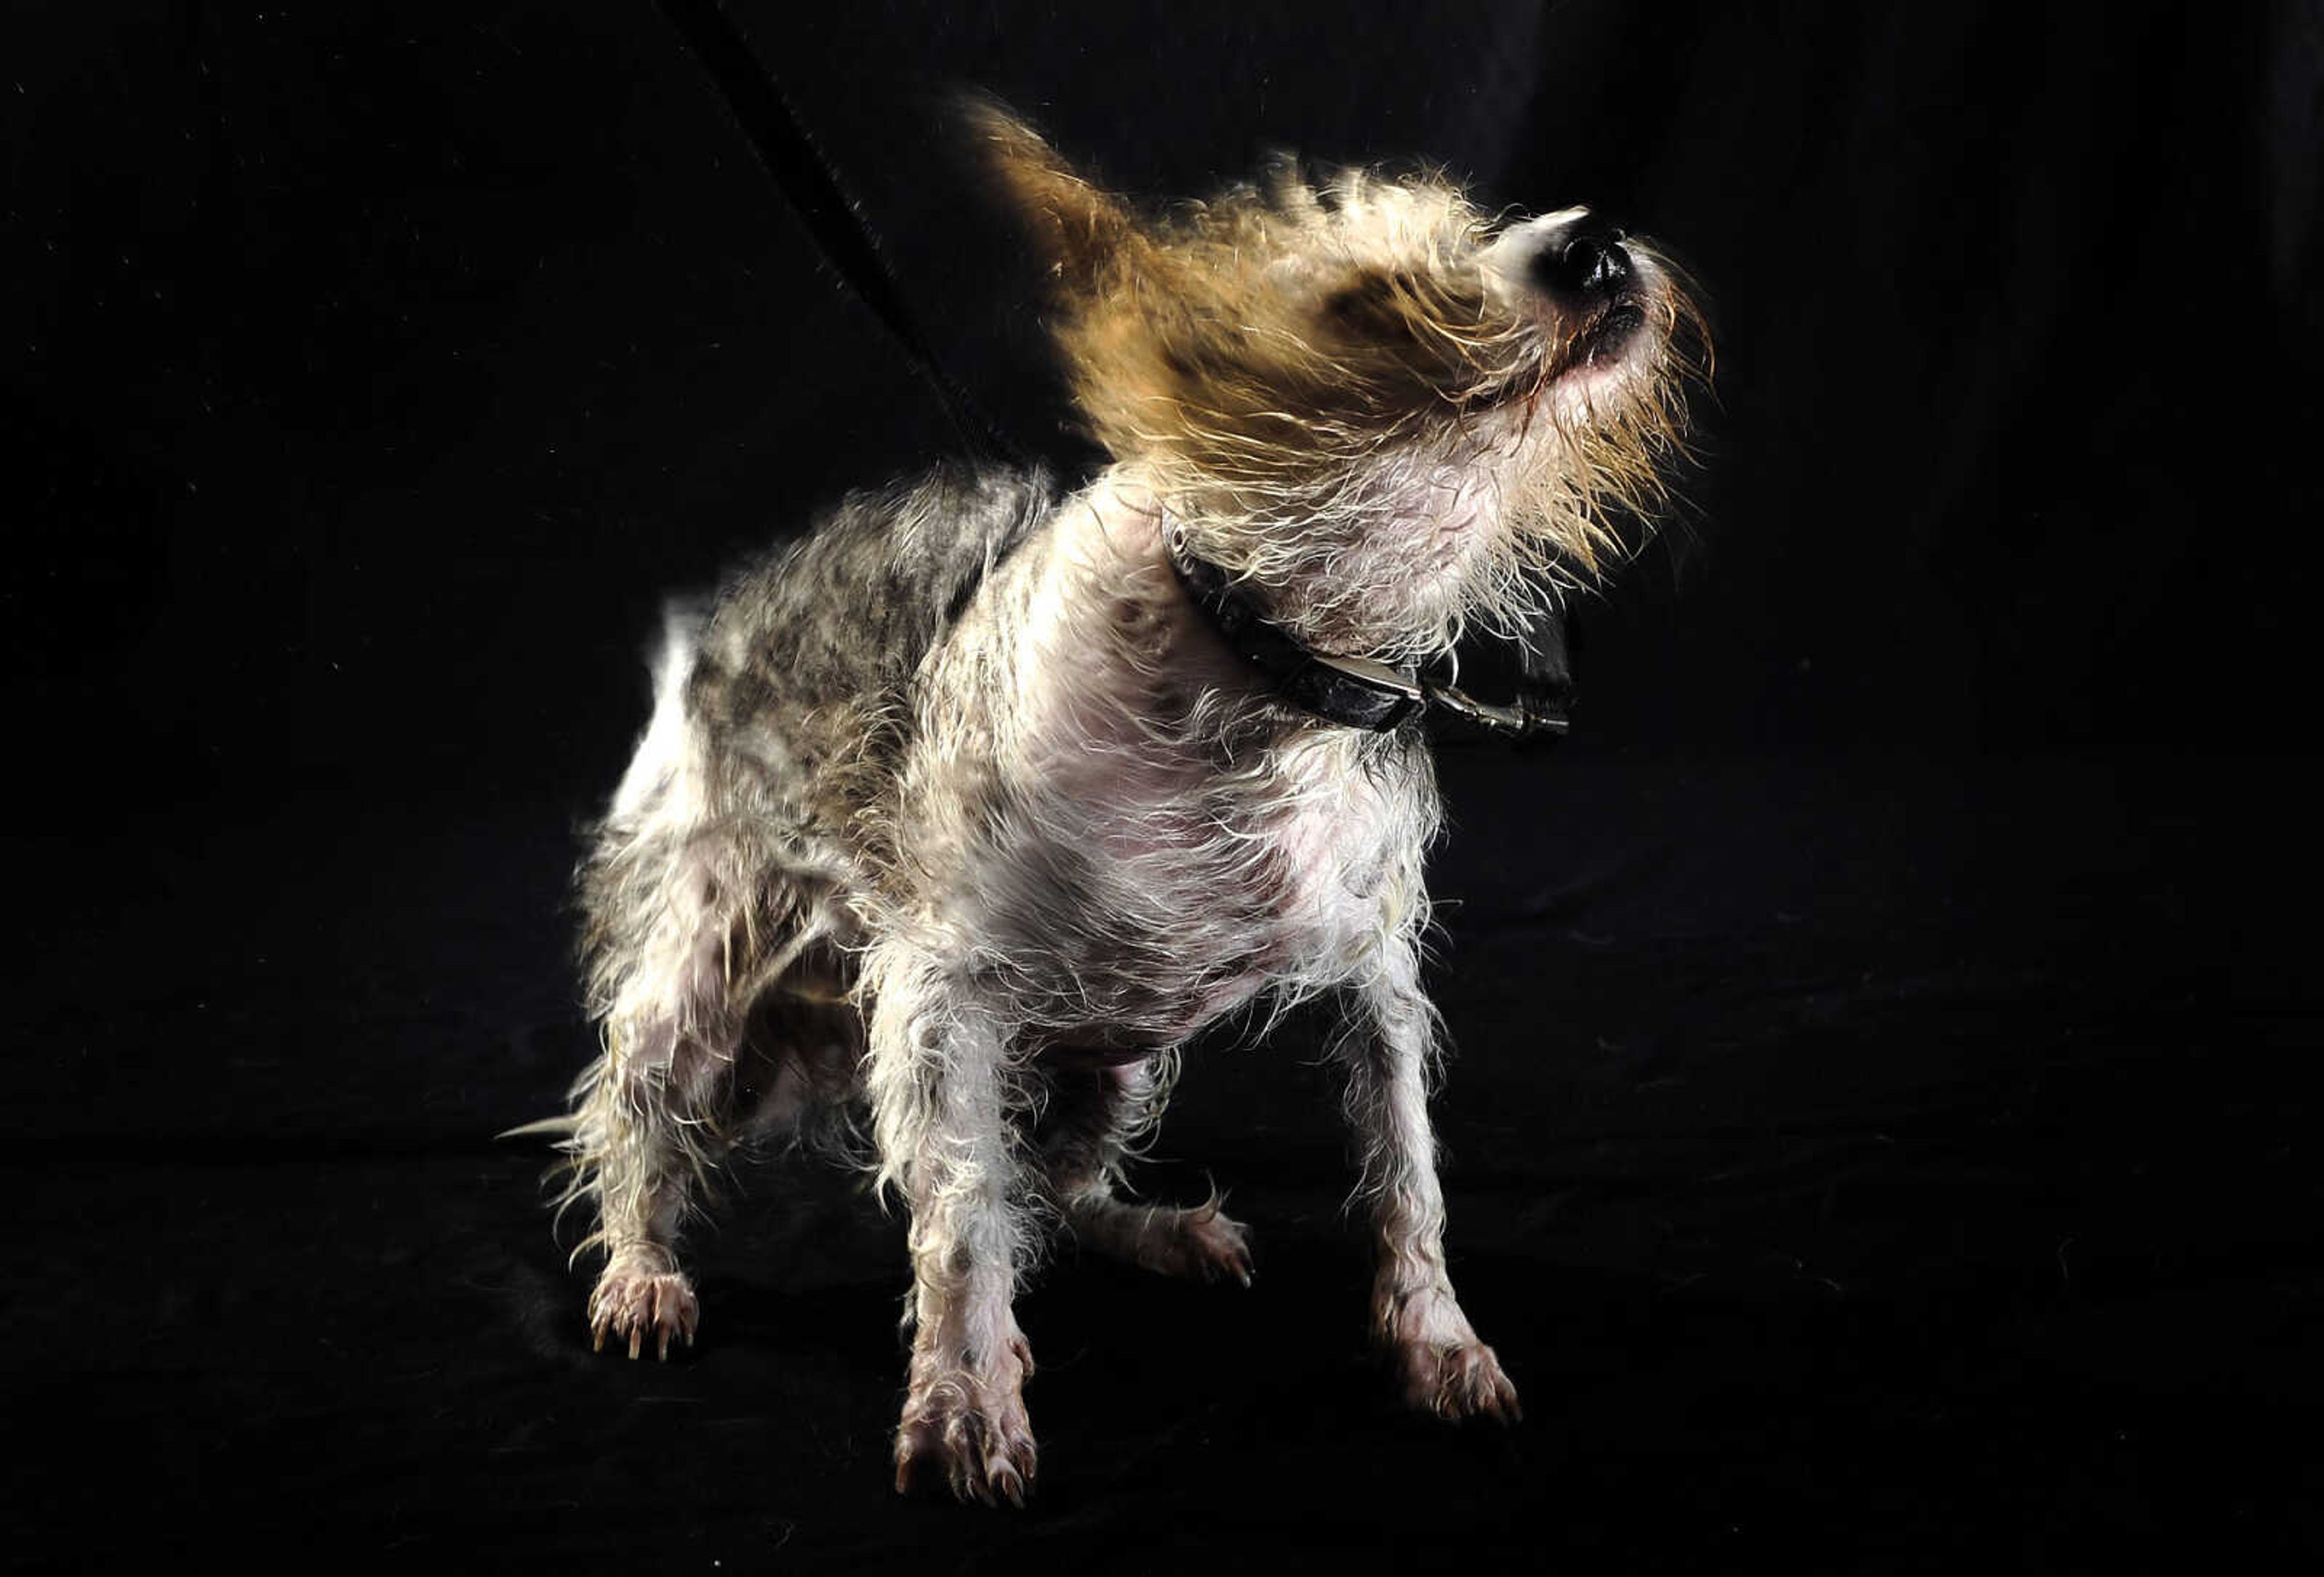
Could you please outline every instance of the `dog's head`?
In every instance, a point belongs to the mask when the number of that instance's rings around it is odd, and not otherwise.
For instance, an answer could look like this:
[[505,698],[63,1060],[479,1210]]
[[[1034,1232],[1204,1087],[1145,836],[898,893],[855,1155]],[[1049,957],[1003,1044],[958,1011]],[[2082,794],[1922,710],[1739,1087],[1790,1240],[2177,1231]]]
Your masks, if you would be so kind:
[[1595,579],[1616,546],[1613,517],[1648,514],[1665,502],[1665,479],[1684,440],[1683,391],[1708,342],[1675,270],[1648,249],[1581,208],[1506,225],[1481,212],[1445,180],[1347,171],[1311,181],[1286,158],[1262,181],[1157,218],[1142,216],[1078,173],[1023,124],[989,105],[973,113],[1008,192],[1045,249],[1058,290],[1056,332],[1077,399],[1099,443],[1139,475],[1204,554],[1245,581],[1318,646],[1411,656],[1442,644],[1469,619],[1512,616],[1551,585]]

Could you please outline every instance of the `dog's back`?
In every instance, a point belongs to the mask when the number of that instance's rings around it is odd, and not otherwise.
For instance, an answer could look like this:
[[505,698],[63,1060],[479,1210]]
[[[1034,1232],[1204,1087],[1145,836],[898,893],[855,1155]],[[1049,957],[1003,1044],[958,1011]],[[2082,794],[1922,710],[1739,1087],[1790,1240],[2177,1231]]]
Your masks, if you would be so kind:
[[[926,655],[996,563],[1011,552],[1054,506],[1056,488],[1045,473],[948,466],[912,484],[853,494],[804,539],[778,549],[724,589],[700,644],[687,697],[689,710],[726,747],[788,711],[893,707]],[[798,739],[788,749],[809,748]]]
[[[673,613],[656,667],[656,706],[583,874],[592,954],[605,929],[621,926],[627,886],[620,869],[653,844],[686,845],[708,884],[721,884],[720,838],[758,841],[804,880],[828,881],[861,862],[862,817],[892,771],[910,730],[909,688],[919,665],[991,571],[1050,512],[1057,491],[1046,472],[946,466],[917,483],[853,494],[810,532],[773,550],[729,581],[706,617]],[[748,867],[752,883],[766,866]]]

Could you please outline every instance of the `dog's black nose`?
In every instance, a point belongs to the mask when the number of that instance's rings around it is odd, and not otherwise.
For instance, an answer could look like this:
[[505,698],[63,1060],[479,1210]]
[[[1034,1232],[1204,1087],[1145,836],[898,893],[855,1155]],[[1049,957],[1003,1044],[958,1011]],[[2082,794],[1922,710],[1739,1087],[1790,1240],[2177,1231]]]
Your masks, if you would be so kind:
[[1626,237],[1622,229],[1594,218],[1585,218],[1543,250],[1534,260],[1533,270],[1536,281],[1551,294],[1566,300],[1600,299],[1617,291],[1630,281],[1634,263],[1622,244]]

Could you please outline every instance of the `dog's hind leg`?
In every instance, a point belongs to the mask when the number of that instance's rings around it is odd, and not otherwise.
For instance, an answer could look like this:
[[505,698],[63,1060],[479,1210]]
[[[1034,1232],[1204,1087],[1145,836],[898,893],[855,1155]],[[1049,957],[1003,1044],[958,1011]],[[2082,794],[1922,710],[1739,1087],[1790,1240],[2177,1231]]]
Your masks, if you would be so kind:
[[[602,907],[593,918],[604,1056],[578,1087],[569,1149],[576,1167],[575,1193],[593,1196],[600,1220],[586,1244],[603,1249],[606,1260],[587,1306],[593,1338],[601,1348],[610,1334],[635,1358],[650,1342],[664,1358],[673,1339],[692,1342],[699,1313],[694,1287],[678,1266],[676,1243],[693,1194],[732,1140],[743,1017],[730,988],[731,927],[700,851],[642,849],[632,840],[604,852],[591,873],[590,898]],[[643,864],[652,879],[641,882],[634,868],[612,880],[623,864]]]
[[673,1338],[691,1342],[699,1314],[695,1291],[677,1262],[677,1239],[692,1194],[732,1139],[737,1068],[749,1003],[737,983],[753,979],[761,853],[722,827],[709,803],[707,746],[685,702],[695,658],[694,630],[674,616],[657,669],[655,714],[580,874],[591,1014],[600,1026],[604,1055],[577,1085],[566,1148],[572,1174],[567,1202],[589,1199],[599,1221],[582,1248],[600,1247],[607,1258],[587,1307],[594,1339],[600,1347],[610,1334],[636,1358],[650,1341],[665,1358]]
[[637,1074],[627,1049],[613,1051],[578,1102],[573,1144],[584,1191],[595,1196],[600,1223],[586,1245],[601,1248],[606,1258],[586,1307],[594,1344],[602,1349],[609,1334],[635,1359],[649,1342],[665,1359],[674,1338],[691,1344],[698,1321],[698,1301],[691,1281],[678,1267],[678,1234],[700,1173],[723,1148],[693,1126],[664,1079]]
[[1136,1204],[1119,1197],[1123,1162],[1133,1146],[1157,1123],[1176,1070],[1166,1056],[1115,1065],[1081,1065],[1067,1060],[1051,1067],[1043,1148],[1047,1186],[1075,1242],[1083,1247],[1164,1275],[1209,1281],[1230,1278],[1249,1286],[1254,1271],[1246,1228],[1224,1213],[1217,1197],[1194,1208]]
[[657,902],[648,945],[624,973],[604,1018],[605,1057],[582,1085],[569,1148],[601,1217],[594,1240],[607,1256],[588,1307],[594,1341],[602,1348],[609,1334],[635,1358],[650,1342],[664,1358],[673,1339],[693,1342],[699,1301],[676,1255],[679,1229],[710,1170],[739,1139],[770,1140],[788,1136],[813,1112],[842,1104],[854,1086],[862,1038],[856,1014],[841,1001],[841,973],[826,950],[788,946],[754,972],[751,929],[717,899],[717,884],[691,879],[720,860],[740,860],[741,851],[724,842],[715,854],[697,852],[677,861]]
[[1372,1335],[1394,1361],[1407,1404],[1450,1419],[1485,1415],[1508,1423],[1519,1416],[1517,1394],[1490,1348],[1480,1341],[1453,1294],[1443,1254],[1444,1208],[1426,1105],[1436,1030],[1436,1017],[1421,987],[1417,947],[1402,939],[1387,943],[1379,971],[1357,991],[1357,1010],[1338,1049],[1348,1074],[1346,1111],[1360,1155],[1362,1195],[1370,1208],[1377,1253],[1371,1314]]

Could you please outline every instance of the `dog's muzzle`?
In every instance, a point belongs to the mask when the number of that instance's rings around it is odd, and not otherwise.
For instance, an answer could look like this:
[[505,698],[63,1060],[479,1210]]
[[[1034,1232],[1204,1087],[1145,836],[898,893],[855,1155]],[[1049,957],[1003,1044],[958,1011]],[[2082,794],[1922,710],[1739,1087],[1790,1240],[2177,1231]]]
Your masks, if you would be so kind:
[[1626,245],[1627,235],[1621,228],[1586,212],[1544,236],[1526,265],[1529,281],[1572,326],[1564,361],[1567,365],[1592,363],[1620,354],[1646,319],[1642,298],[1648,287],[1638,263]]

